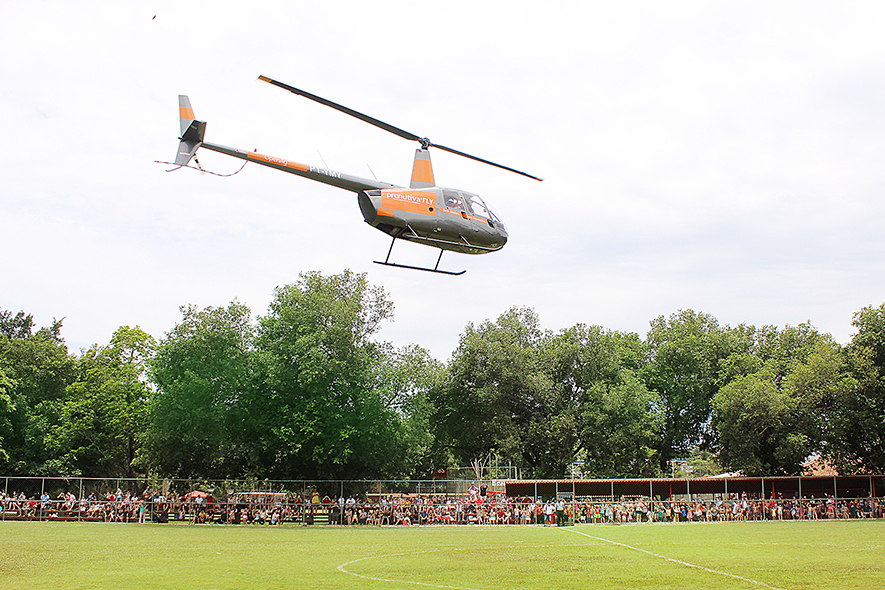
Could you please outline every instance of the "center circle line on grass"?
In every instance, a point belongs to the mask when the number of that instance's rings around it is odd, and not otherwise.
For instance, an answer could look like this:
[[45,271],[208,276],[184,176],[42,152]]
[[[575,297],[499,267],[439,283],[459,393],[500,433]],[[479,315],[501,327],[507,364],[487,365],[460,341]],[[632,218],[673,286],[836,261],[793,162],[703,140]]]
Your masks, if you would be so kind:
[[394,583],[397,584],[408,584],[436,588],[454,590],[480,590],[480,589],[458,586],[445,585],[405,580],[398,580],[375,577],[357,573],[346,569],[349,566],[364,561],[374,559],[379,559],[409,555],[444,551],[459,550],[450,548],[430,551],[402,552],[373,556],[368,556],[353,560],[340,565],[335,568],[343,573],[357,577],[374,581]]
[[[362,557],[339,565],[336,569],[343,573],[368,580],[398,584],[406,584],[451,590],[483,590],[483,589],[461,586],[446,585],[406,580],[399,580],[375,577],[357,573],[347,569],[347,566],[369,560],[414,555],[458,551],[463,551],[467,550],[466,548],[452,547],[429,550],[408,552],[401,552],[379,555]],[[558,544],[553,545],[549,544],[536,545],[535,544],[522,546],[535,548],[544,547],[560,547],[564,545]]]
[[565,531],[587,537],[593,539],[639,552],[673,563],[715,574],[743,581],[774,590],[785,590],[766,583],[726,572],[709,568],[673,558],[615,541],[592,535],[576,530],[566,528]]

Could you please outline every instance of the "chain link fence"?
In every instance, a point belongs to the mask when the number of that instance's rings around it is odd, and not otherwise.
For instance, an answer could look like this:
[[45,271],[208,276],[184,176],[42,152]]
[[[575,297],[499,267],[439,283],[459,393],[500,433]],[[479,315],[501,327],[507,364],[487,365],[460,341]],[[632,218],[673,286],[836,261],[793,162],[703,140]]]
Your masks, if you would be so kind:
[[469,479],[472,471],[462,470],[447,477],[422,480],[283,480],[177,479],[153,477],[127,478],[0,477],[2,496],[37,500],[47,496],[53,500],[72,495],[78,499],[91,497],[97,500],[120,494],[143,498],[147,495],[179,498],[196,491],[210,495],[218,502],[227,502],[236,494],[260,492],[307,498],[316,493],[322,498],[362,498],[403,494],[428,494],[446,496],[466,495],[471,486],[484,486],[490,491],[504,493],[504,479],[482,480]]

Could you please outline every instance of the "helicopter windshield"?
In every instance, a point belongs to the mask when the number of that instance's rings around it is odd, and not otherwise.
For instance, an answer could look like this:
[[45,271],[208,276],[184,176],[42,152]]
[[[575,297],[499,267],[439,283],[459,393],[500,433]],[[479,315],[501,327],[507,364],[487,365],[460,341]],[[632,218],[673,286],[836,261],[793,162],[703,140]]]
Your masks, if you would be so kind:
[[488,208],[480,197],[476,195],[469,195],[465,194],[465,201],[469,210],[474,216],[482,218],[491,223],[489,225],[499,225],[504,228],[504,225],[496,215]]
[[482,200],[477,195],[470,195],[468,201],[468,207],[474,215],[482,218],[488,220],[492,219],[489,211]]

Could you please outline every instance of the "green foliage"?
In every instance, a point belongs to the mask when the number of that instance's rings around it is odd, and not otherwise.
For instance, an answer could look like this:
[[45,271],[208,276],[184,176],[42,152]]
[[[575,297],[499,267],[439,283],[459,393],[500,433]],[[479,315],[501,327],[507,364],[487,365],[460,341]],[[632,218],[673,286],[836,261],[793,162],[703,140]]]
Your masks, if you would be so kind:
[[[68,352],[59,334],[61,322],[57,321],[49,328],[44,328],[31,335],[31,317],[20,313],[11,320],[17,328],[12,330],[13,338],[5,327],[0,339],[0,438],[3,451],[0,455],[0,471],[10,475],[57,474],[57,453],[47,442],[61,418],[61,409],[64,403],[67,385],[74,379],[75,360]],[[5,322],[12,316],[6,311],[3,316]]]
[[17,384],[6,374],[4,367],[0,366],[0,465],[5,464],[9,461],[9,456],[4,447],[4,436],[9,436],[12,430],[12,426],[10,422],[10,414],[15,410],[15,406],[10,395]]
[[450,363],[448,381],[435,393],[436,419],[441,439],[446,441],[456,458],[463,463],[494,453],[503,461],[524,465],[534,475],[561,475],[573,459],[577,440],[575,430],[575,412],[552,379],[551,334],[541,331],[535,311],[525,308],[511,308],[494,322],[487,321],[478,326],[468,324]]
[[715,473],[721,468],[757,475],[797,474],[810,456],[823,456],[844,471],[885,471],[885,305],[863,308],[853,319],[858,332],[844,350],[808,323],[793,327],[722,326],[710,315],[687,310],[653,320],[646,338],[578,324],[555,334],[541,328],[537,314],[531,308],[511,308],[495,319],[467,325],[447,365],[416,344],[400,348],[373,339],[383,321],[392,318],[393,306],[383,289],[369,285],[365,275],[346,271],[335,276],[304,272],[296,283],[277,288],[266,315],[254,320],[248,307],[235,301],[223,308],[182,307],[182,320],[158,343],[139,328],[120,327],[105,346],[94,345],[77,357],[69,354],[61,336],[61,320],[35,332],[31,315],[0,311],[0,472],[17,475],[133,476],[138,473],[197,478],[345,479],[427,477],[435,467],[470,464],[494,456],[499,463],[518,465],[526,476],[563,477],[576,460],[583,460],[583,474],[599,477],[646,477],[669,473],[669,460],[687,457],[694,475]]
[[114,333],[109,344],[103,347],[96,345],[84,352],[76,364],[76,378],[66,389],[66,399],[61,408],[61,419],[49,439],[59,457],[58,464],[59,475],[83,475],[93,477],[136,476],[135,462],[147,424],[147,404],[150,391],[147,381],[147,370],[155,345],[154,339],[138,327],[123,326]]
[[699,449],[695,449],[688,458],[687,465],[690,470],[686,475],[688,477],[702,477],[716,475],[722,473],[722,468],[713,453],[707,450]]
[[390,473],[400,477],[429,477],[436,467],[445,467],[454,463],[449,449],[439,445],[434,432],[434,408],[431,400],[432,392],[443,386],[446,374],[445,366],[431,357],[428,351],[416,345],[409,345],[397,350],[389,345],[382,345],[378,347],[382,354],[375,368],[374,384],[384,405],[396,412],[398,424],[399,467]]
[[661,397],[664,413],[663,436],[660,441],[658,455],[661,469],[666,470],[667,462],[674,458],[687,456],[695,446],[714,446],[716,434],[711,428],[710,420],[712,399],[733,367],[724,367],[725,360],[733,354],[749,352],[748,329],[742,325],[735,329],[722,328],[713,316],[685,309],[665,319],[662,315],[652,322],[646,341],[649,355],[647,363],[640,372],[643,382]]
[[885,472],[885,303],[876,308],[867,306],[855,314],[853,324],[859,330],[847,348],[847,362],[854,387],[842,389],[834,402],[832,421],[833,427],[829,442],[829,458],[843,471],[861,470],[876,473]]
[[150,368],[157,390],[150,402],[150,425],[146,438],[149,464],[163,474],[181,477],[222,477],[237,473],[255,457],[250,439],[256,436],[253,416],[249,415],[250,405],[256,402],[255,383],[258,360],[253,344],[254,332],[249,308],[235,301],[224,308],[209,307],[199,311],[195,306],[181,307],[183,318],[159,344]]
[[31,335],[34,324],[32,315],[26,314],[22,311],[13,316],[11,311],[5,310],[0,310],[0,336],[4,336],[10,339],[23,339],[27,338]]
[[761,369],[737,377],[719,389],[713,400],[714,415],[713,424],[719,434],[720,457],[723,467],[750,475],[794,475],[802,473],[804,461],[812,454],[823,452],[829,424],[829,408],[842,391],[851,386],[844,373],[844,359],[840,349],[828,335],[821,335],[808,325],[804,324],[796,328],[788,327],[781,331],[766,327],[758,332],[758,351]]
[[663,404],[659,395],[649,390],[640,380],[637,373],[644,354],[644,346],[637,335],[605,331],[600,328],[578,325],[559,334],[554,343],[556,366],[553,378],[576,414],[577,457],[585,461],[582,472],[591,477],[629,477],[652,476],[659,474],[658,449],[663,427]]
[[266,379],[262,386],[266,410],[262,415],[261,435],[262,461],[267,477],[358,477],[376,470],[390,469],[390,447],[396,436],[396,413],[384,405],[379,391],[374,388],[373,367],[381,355],[376,344],[368,338],[378,330],[380,323],[392,315],[393,307],[383,290],[369,285],[364,274],[346,272],[326,278],[317,272],[302,273],[297,283],[277,288],[267,315],[259,319],[257,343],[266,367]]

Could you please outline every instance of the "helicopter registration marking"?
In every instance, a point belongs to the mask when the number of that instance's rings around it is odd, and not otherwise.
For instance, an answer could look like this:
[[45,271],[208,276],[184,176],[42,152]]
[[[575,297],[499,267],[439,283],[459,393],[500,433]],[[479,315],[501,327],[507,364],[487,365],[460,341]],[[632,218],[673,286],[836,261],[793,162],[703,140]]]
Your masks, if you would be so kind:
[[387,207],[398,210],[429,215],[433,215],[433,211],[436,199],[436,193],[425,191],[382,191],[382,207]]
[[339,178],[342,176],[339,172],[328,169],[319,168],[314,166],[309,166],[307,171],[328,176],[335,178]]

